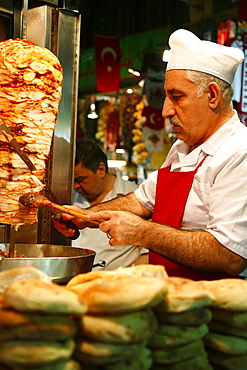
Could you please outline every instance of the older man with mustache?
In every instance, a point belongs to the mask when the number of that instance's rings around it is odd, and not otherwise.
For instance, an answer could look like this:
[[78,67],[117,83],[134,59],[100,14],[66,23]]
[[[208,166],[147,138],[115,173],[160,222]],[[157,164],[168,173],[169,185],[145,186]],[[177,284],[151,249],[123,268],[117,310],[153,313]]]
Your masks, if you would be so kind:
[[[171,34],[169,41],[171,47],[164,87],[166,95],[163,108],[163,116],[169,119],[177,138],[168,155],[161,169],[150,174],[148,178],[135,192],[128,195],[88,209],[88,220],[101,220],[100,229],[111,236],[110,245],[141,245],[149,249],[150,263],[164,265],[168,275],[185,277],[197,280],[209,280],[227,277],[247,277],[247,128],[240,122],[237,112],[233,110],[232,100],[233,90],[231,86],[238,64],[243,61],[244,56],[241,50],[216,44],[208,41],[202,41],[190,31],[180,29]],[[65,215],[64,219],[70,219],[81,228],[91,225]],[[73,233],[72,230],[62,229],[62,233]]]

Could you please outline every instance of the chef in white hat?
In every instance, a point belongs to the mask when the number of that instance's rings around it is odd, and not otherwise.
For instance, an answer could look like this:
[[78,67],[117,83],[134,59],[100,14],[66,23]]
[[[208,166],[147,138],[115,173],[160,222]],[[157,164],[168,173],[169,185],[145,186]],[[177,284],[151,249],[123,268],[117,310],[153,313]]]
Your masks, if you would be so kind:
[[[164,87],[166,95],[163,107],[163,116],[169,119],[177,138],[161,168],[151,174],[145,182],[133,193],[105,204],[97,205],[88,210],[90,220],[105,220],[100,225],[100,229],[111,236],[110,245],[141,245],[150,249],[150,264],[164,264],[169,276],[180,276],[197,280],[247,276],[247,128],[240,122],[237,112],[233,110],[232,100],[233,90],[231,86],[238,64],[243,61],[244,55],[239,49],[224,46],[208,41],[201,41],[196,35],[186,30],[180,29],[171,34],[169,44],[171,48]],[[72,219],[78,226],[83,228],[88,225],[76,219]],[[67,219],[72,217],[63,216]]]

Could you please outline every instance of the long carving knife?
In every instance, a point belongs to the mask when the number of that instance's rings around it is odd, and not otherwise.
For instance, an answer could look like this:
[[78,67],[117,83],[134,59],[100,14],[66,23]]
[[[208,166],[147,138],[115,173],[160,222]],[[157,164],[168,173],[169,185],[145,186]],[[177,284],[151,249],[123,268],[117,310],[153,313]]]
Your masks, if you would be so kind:
[[1,125],[0,126],[0,131],[2,131],[4,135],[7,139],[9,144],[15,151],[20,157],[24,162],[26,164],[30,171],[35,171],[36,169],[34,165],[29,158],[26,152],[21,149],[19,144],[17,140],[15,138],[13,134],[4,122],[0,116]]

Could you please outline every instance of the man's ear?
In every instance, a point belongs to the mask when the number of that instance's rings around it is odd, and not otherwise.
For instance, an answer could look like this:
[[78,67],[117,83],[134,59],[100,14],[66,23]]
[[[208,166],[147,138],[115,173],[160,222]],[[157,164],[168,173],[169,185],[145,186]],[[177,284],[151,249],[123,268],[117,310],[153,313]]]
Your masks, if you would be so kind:
[[209,105],[211,109],[215,109],[218,105],[220,101],[221,97],[220,89],[217,83],[215,82],[210,82],[208,85],[207,89],[209,101]]
[[98,172],[99,175],[102,179],[106,174],[106,167],[104,163],[105,162],[100,162],[98,168],[97,172]]

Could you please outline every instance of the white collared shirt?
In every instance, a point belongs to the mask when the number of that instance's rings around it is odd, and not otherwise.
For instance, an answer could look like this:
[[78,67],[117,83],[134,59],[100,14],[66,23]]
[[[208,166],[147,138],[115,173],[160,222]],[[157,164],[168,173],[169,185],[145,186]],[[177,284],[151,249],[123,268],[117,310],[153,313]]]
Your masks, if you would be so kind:
[[[96,264],[101,260],[106,261],[106,266],[103,270],[112,270],[117,268],[130,266],[141,254],[148,253],[148,250],[139,246],[113,246],[109,245],[109,240],[106,234],[97,228],[86,228],[80,231],[80,235],[76,240],[72,241],[72,246],[90,249],[95,251],[96,253],[94,264]],[[110,200],[116,197],[119,197],[134,191],[138,187],[134,182],[123,180],[120,172],[113,168],[109,168],[109,172],[115,175],[116,177],[113,189],[106,195],[102,202]],[[75,192],[74,201],[74,205],[84,208],[90,207],[90,203],[77,192]],[[92,270],[101,270],[101,267],[96,267]]]
[[[182,221],[181,227],[185,229],[201,229],[210,232],[219,242],[232,251],[247,259],[247,128],[239,121],[236,111],[234,116],[225,124],[211,137],[204,143],[188,154],[189,148],[184,142],[177,140],[172,147],[162,167],[171,165],[171,171],[193,171],[203,158],[208,155],[203,164],[198,170],[196,174],[188,197]],[[154,171],[148,178],[135,192],[136,196],[143,206],[153,211],[155,200],[157,176],[158,171]]]

